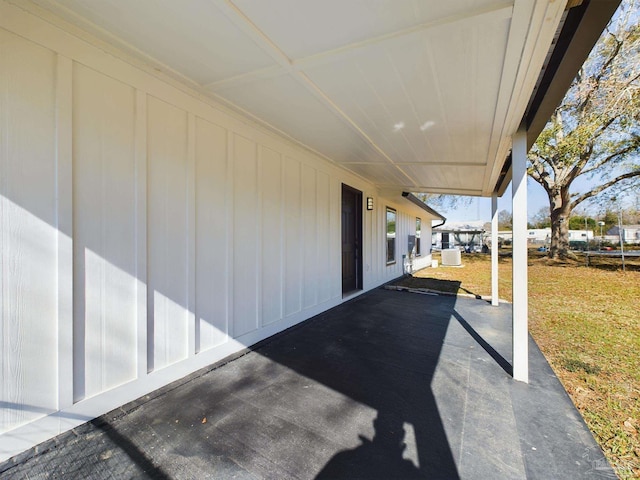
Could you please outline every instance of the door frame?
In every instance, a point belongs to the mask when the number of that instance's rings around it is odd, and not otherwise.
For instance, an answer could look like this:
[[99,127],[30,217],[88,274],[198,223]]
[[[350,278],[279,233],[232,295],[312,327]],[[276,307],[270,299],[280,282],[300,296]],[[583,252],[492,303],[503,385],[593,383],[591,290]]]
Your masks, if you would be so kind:
[[[356,236],[355,240],[356,252],[354,259],[355,274],[356,276],[355,289],[344,291],[344,281],[343,272],[341,272],[341,278],[343,297],[357,291],[363,290],[363,200],[363,192],[342,182],[341,195],[341,238],[344,227],[342,221],[342,207],[344,199],[344,192],[347,191],[354,194],[354,208],[355,212],[354,219],[355,226],[354,231]],[[341,257],[343,253],[342,244],[341,244]]]

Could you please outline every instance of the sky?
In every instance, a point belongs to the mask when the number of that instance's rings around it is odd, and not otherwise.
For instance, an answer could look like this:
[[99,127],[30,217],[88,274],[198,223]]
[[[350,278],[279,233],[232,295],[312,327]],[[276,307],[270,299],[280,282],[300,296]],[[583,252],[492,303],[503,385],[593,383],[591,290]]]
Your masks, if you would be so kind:
[[[435,210],[445,216],[447,220],[452,222],[481,220],[487,222],[491,220],[491,197],[473,197],[471,204],[464,203],[449,209],[435,206]],[[542,207],[549,209],[549,202],[545,191],[539,184],[529,178],[527,182],[527,189],[528,197],[527,201],[528,219],[531,219]],[[511,212],[512,208],[511,199],[511,186],[510,184],[503,196],[498,198],[498,211],[505,210]],[[576,192],[585,191],[596,183],[579,177],[574,183],[572,190]],[[587,205],[586,203],[579,206],[587,210],[587,214],[596,217],[601,209],[599,208],[597,203]]]
[[[435,207],[436,210],[447,218],[447,220],[452,222],[481,220],[487,222],[491,220],[491,197],[470,197],[473,199],[470,204],[464,203],[450,209],[439,207]],[[548,200],[545,192],[538,184],[529,179],[527,188],[528,196],[528,218],[534,215],[543,207],[548,207]],[[498,198],[498,211],[505,210],[511,212],[511,186],[510,184],[503,196]]]

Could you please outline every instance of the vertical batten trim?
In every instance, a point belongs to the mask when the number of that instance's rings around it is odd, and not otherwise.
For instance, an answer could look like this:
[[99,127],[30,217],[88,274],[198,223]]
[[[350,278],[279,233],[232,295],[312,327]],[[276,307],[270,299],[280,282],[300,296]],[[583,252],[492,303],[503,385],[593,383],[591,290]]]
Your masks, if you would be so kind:
[[187,118],[187,186],[186,190],[187,222],[187,276],[186,280],[187,286],[188,356],[191,357],[197,353],[197,346],[199,345],[198,330],[196,327],[197,318],[196,305],[196,278],[195,274],[196,262],[196,197],[196,183],[195,178],[196,158],[196,118],[194,114],[189,112]]
[[148,374],[147,297],[147,135],[147,97],[146,92],[136,89],[135,122],[135,174],[136,204],[135,221],[136,227],[135,231],[136,239],[136,284],[137,306],[137,376],[140,380]]
[[74,347],[73,312],[73,214],[72,156],[73,60],[58,54],[56,66],[56,103],[55,110],[56,132],[56,205],[58,248],[57,256],[58,292],[58,408],[63,409],[72,406],[74,401],[74,377],[73,354]]
[[235,152],[235,135],[233,131],[227,129],[227,147],[226,186],[227,184],[226,197],[227,205],[226,212],[227,238],[227,252],[225,265],[227,284],[227,338],[235,338],[235,330],[234,307],[233,303],[234,295],[234,274],[233,270],[234,252],[234,211],[235,207],[234,203],[234,178],[235,172],[233,163]]
[[255,271],[256,279],[256,308],[255,327],[260,329],[263,325],[263,303],[262,294],[263,290],[262,286],[263,272],[263,240],[264,218],[263,183],[262,171],[263,167],[263,148],[261,144],[256,143],[256,169],[257,203],[255,211],[259,213],[259,221],[255,223],[259,223],[260,227],[256,229],[256,267]]
[[[314,167],[312,168],[313,174],[314,194],[314,221],[312,222],[315,246],[315,265],[311,266],[311,271],[309,272],[305,271],[305,275],[309,278],[314,278],[312,297],[312,306],[318,305],[318,293],[319,283],[317,278],[318,262],[320,243],[318,237],[318,222],[319,218],[318,211],[318,183],[319,171]],[[305,265],[308,269],[310,265]]]
[[286,273],[286,256],[285,233],[286,205],[285,201],[286,197],[286,157],[280,152],[278,152],[280,169],[280,196],[279,200],[280,212],[280,243],[279,241],[280,249],[280,309],[279,318],[282,319],[286,317],[285,312],[286,308],[285,301],[285,293],[286,283],[285,279]]
[[[315,264],[314,269],[317,273],[322,262],[321,257],[321,247],[320,234],[318,226],[320,222],[321,215],[320,198],[321,195],[320,190],[320,172],[316,170],[315,179],[315,216],[316,238]],[[322,284],[323,279],[316,278],[315,293],[315,306],[320,302],[318,292]]]
[[145,204],[146,208],[145,213],[146,236],[145,253],[146,259],[145,263],[146,289],[146,296],[145,300],[146,304],[146,335],[147,339],[146,346],[146,351],[147,373],[151,373],[155,367],[155,309],[154,294],[150,291],[149,282],[150,249],[149,238],[149,182],[151,166],[150,167],[149,144],[150,133],[149,130],[149,101],[150,95],[145,92],[144,97],[145,107],[144,111],[145,117],[144,122],[145,128],[144,132],[145,156],[145,169],[144,173],[146,189],[145,190]]
[[303,253],[304,243],[299,240],[304,238],[304,224],[302,204],[303,200],[303,181],[304,165],[301,161],[294,159],[297,163],[298,167],[298,175],[297,182],[298,186],[297,205],[297,218],[298,222],[297,229],[297,236],[298,240],[297,257],[299,260],[297,264],[298,269],[297,273],[298,277],[298,308],[296,312],[304,311],[304,268]]
[[[233,177],[230,174],[230,158],[229,154],[231,133],[231,129],[225,128],[225,150],[223,174],[224,186],[224,192],[222,210],[222,215],[225,219],[225,224],[228,227],[231,218],[229,213],[231,204],[229,190],[229,179]],[[224,285],[224,297],[227,303],[225,307],[225,316],[224,331],[225,336],[223,343],[227,342],[231,339],[230,330],[230,324],[231,320],[229,306],[231,299],[231,288],[229,282],[230,273],[229,268],[229,227],[226,231],[221,233],[225,238],[225,261],[223,275],[226,283]]]

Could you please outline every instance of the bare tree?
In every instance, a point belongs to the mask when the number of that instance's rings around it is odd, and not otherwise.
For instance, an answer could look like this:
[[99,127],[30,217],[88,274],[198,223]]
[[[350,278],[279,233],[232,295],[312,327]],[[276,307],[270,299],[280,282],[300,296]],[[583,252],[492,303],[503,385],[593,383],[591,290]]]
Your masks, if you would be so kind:
[[498,228],[501,230],[512,230],[513,224],[513,218],[511,212],[504,210],[500,210],[498,213]]
[[551,224],[549,212],[549,207],[541,207],[531,218],[530,225],[531,223],[531,228],[548,228]]

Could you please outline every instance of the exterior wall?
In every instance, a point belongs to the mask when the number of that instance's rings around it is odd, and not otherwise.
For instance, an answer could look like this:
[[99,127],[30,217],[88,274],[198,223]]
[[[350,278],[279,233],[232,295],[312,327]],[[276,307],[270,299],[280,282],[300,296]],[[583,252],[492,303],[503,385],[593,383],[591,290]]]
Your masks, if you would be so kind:
[[594,235],[592,230],[569,230],[569,241],[589,241],[594,239]]
[[[378,246],[371,249],[371,254],[364,260],[364,269],[365,289],[371,288],[409,272],[402,260],[408,261],[409,253],[409,236],[416,236],[416,218],[420,218],[422,222],[421,235],[421,255],[412,257],[412,270],[415,271],[430,266],[432,261],[431,248],[432,231],[430,226],[432,220],[425,211],[416,207],[409,202],[404,200],[400,196],[397,200],[380,197],[375,204],[377,212],[372,220],[372,230],[368,233]],[[397,223],[395,249],[395,263],[386,265],[386,207],[394,208],[397,213]],[[375,265],[378,259],[383,259],[377,266],[377,270],[373,272],[373,278],[380,279],[386,278],[387,280],[376,280],[373,284],[367,285],[367,275],[372,265]],[[372,213],[365,210],[365,218]],[[379,237],[375,237],[377,232],[380,232]]]
[[[542,229],[528,229],[528,243],[549,243],[551,236],[551,228],[546,228]],[[590,241],[594,239],[594,234],[592,230],[569,230],[569,241]]]
[[[622,238],[624,243],[635,244],[640,243],[640,225],[622,225]],[[616,239],[612,241],[619,241],[619,236],[620,230],[618,226],[614,226],[607,232],[607,236],[611,237]]]
[[433,246],[439,249],[443,249],[443,234],[449,234],[449,246],[446,248],[463,248],[467,245],[481,247],[484,240],[484,232],[480,231],[475,233],[460,231],[433,231]]
[[[242,117],[197,98],[197,94],[124,61],[10,5],[0,2],[0,123],[3,134],[0,156],[0,333],[3,342],[0,357],[0,461],[57,434],[108,411],[342,302],[340,260],[341,186],[343,182],[374,198],[374,211],[363,210],[363,261],[364,291],[403,274],[400,247],[415,230],[415,217],[422,218],[423,261],[430,264],[430,217],[405,199],[383,199],[368,183]],[[385,206],[398,209],[398,262],[387,267],[385,260]]]
[[551,228],[545,228],[543,229],[529,229],[528,234],[527,241],[530,243],[542,243],[549,242],[551,237]]

